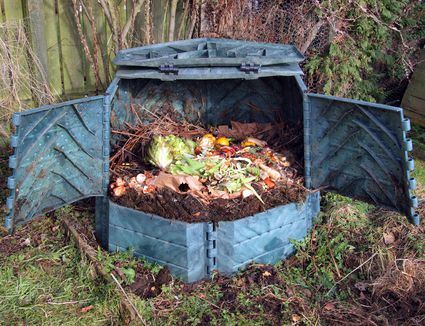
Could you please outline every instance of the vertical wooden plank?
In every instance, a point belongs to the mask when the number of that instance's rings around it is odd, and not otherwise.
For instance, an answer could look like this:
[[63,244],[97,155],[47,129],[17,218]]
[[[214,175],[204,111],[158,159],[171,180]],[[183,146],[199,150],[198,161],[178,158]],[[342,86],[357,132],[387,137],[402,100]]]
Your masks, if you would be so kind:
[[[156,43],[160,43],[165,41],[163,36],[164,34],[164,30],[165,26],[163,24],[164,21],[167,21],[166,17],[164,17],[167,13],[169,9],[168,2],[168,0],[154,0],[156,1],[152,1],[153,23],[153,28],[154,42]],[[167,11],[164,9],[168,9]]]
[[0,22],[5,22],[5,13],[4,0],[0,0]]
[[140,46],[143,45],[146,39],[146,33],[145,35],[146,29],[146,9],[147,7],[146,2],[151,0],[145,0],[145,2],[143,5],[141,10],[137,16],[136,16],[134,33],[135,41],[136,46]]
[[[93,34],[92,29],[90,23],[90,21],[85,13],[82,13],[81,18],[81,24],[83,28],[84,35],[86,36],[88,47],[89,45],[90,52],[94,58],[93,43]],[[91,66],[88,60],[84,60],[85,73],[86,79],[86,91],[90,92],[94,92],[96,89],[96,79],[94,73],[94,67]]]
[[[126,24],[127,18],[128,17],[130,16],[131,10],[131,3],[129,7],[126,0],[120,0],[118,6],[118,13],[119,11],[118,17],[120,22],[119,31],[121,33],[125,24]],[[125,43],[123,39],[123,44]]]
[[[97,36],[100,46],[99,61],[101,61],[102,74],[101,75],[102,80],[107,87],[110,79],[109,67],[110,63],[109,57],[110,45],[108,48],[108,40],[107,33],[108,25],[103,11],[101,7],[97,2],[97,0],[92,0],[92,6],[96,21]],[[106,67],[103,63],[107,62]]]
[[71,1],[67,0],[58,0],[58,9],[59,21],[60,39],[62,54],[62,59],[61,61],[63,73],[64,92],[66,96],[71,96],[75,93],[80,93],[84,92],[84,74],[82,58],[84,54],[82,53],[81,44],[75,24],[74,18],[74,14]]
[[34,51],[37,56],[40,63],[40,68],[39,75],[40,81],[46,84],[48,82],[47,77],[48,76],[47,49],[46,40],[44,30],[44,21],[43,0],[28,0],[28,12],[30,20],[30,25],[32,44]]
[[[82,52],[81,50],[82,58],[81,56],[82,61],[82,65],[84,82],[84,92],[88,93],[92,92],[95,88],[95,80],[93,71],[93,67],[91,67],[90,63],[83,45],[81,43]],[[86,40],[87,44],[89,48],[89,53],[92,54],[92,43],[90,33],[89,23],[86,17],[82,11],[82,7],[77,0],[77,4],[79,13],[79,21],[81,25],[82,32]],[[79,41],[80,39],[79,35],[78,37]],[[74,20],[75,23],[75,17]]]
[[60,45],[57,39],[60,39],[59,32],[59,18],[57,10],[56,11],[57,7],[54,3],[58,0],[44,0],[44,30],[46,41],[47,56],[48,72],[48,80],[51,88],[55,96],[59,96],[63,94],[63,78],[61,74],[60,51]]
[[19,20],[23,18],[23,11],[22,2],[19,0],[4,0],[5,15],[6,21],[8,21]]
[[108,23],[106,23],[105,30],[105,48],[108,59],[109,65],[109,69],[111,77],[113,76],[114,72],[114,67],[112,63],[113,58],[115,57],[113,36],[111,29]]

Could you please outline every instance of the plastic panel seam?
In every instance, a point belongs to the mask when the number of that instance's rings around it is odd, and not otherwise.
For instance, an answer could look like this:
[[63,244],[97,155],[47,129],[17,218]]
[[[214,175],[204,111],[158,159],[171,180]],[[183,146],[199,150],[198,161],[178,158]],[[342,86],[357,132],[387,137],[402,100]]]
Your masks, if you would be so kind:
[[307,93],[303,93],[303,107],[304,137],[304,160],[305,188],[311,188],[311,130],[311,108]]
[[212,276],[212,272],[217,268],[217,250],[216,246],[217,242],[217,235],[216,226],[211,221],[210,223],[206,223],[206,229],[207,227],[206,236],[206,265],[207,276],[210,277]]
[[416,186],[416,179],[410,176],[414,169],[414,160],[409,156],[409,152],[413,150],[412,140],[409,138],[407,138],[407,132],[411,130],[410,121],[408,118],[404,118],[403,112],[401,112],[400,117],[401,119],[400,124],[402,143],[401,149],[404,160],[403,164],[405,171],[405,182],[404,182],[407,201],[409,204],[409,208],[407,214],[411,223],[415,225],[420,225],[420,218],[419,214],[415,210],[418,206],[418,200],[413,191],[415,190]]
[[14,205],[16,193],[15,184],[15,180],[18,151],[18,144],[20,128],[21,117],[20,113],[15,113],[12,117],[12,122],[15,128],[15,133],[11,137],[10,145],[14,149],[14,153],[9,157],[9,167],[12,171],[12,175],[8,179],[8,186],[10,193],[9,197],[6,200],[6,208],[8,209],[8,213],[6,217],[4,225],[8,232],[12,232],[14,227],[13,223]]

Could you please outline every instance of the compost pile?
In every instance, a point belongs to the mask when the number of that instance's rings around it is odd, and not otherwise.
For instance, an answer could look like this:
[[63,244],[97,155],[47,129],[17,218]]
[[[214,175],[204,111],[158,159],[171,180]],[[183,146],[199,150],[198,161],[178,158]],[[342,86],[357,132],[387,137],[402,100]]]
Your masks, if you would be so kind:
[[111,176],[110,191],[112,200],[121,205],[168,218],[191,222],[233,220],[254,214],[279,205],[304,200],[308,190],[303,187],[302,166],[299,161],[302,138],[299,133],[301,129],[269,124],[231,122],[231,126],[223,125],[207,129],[184,121],[176,121],[167,116],[161,116],[148,123],[131,126],[125,131],[113,130],[122,139],[117,143],[115,153],[111,158]]

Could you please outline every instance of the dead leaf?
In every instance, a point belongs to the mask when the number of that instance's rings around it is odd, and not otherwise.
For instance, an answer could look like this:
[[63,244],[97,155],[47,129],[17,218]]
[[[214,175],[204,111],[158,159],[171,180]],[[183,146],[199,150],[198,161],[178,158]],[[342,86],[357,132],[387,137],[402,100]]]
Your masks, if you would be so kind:
[[391,232],[387,233],[385,233],[383,234],[384,242],[386,245],[390,245],[390,244],[394,243],[395,239],[395,237],[393,233]]
[[259,136],[267,132],[273,131],[273,125],[269,123],[243,123],[235,121],[231,121],[231,128],[227,125],[218,126],[217,130],[219,135],[223,136],[237,140],[242,140],[247,137],[254,136]]
[[117,187],[124,186],[125,186],[126,182],[120,177],[117,178],[115,183]]
[[299,315],[295,314],[293,314],[292,317],[292,321],[294,322],[298,322],[302,319],[301,318]]
[[235,286],[242,287],[244,285],[244,281],[241,279],[237,279],[235,283],[237,285]]
[[266,271],[261,274],[265,277],[270,277],[272,274],[270,272]]
[[210,196],[208,196],[212,199],[219,199],[217,198],[226,199],[234,199],[238,198],[242,196],[242,191],[235,192],[233,193],[229,193],[226,191],[214,189],[214,188],[209,186],[208,189]]
[[21,244],[23,246],[30,246],[31,242],[30,238],[26,238]]
[[113,194],[115,197],[119,197],[123,196],[126,192],[126,190],[125,186],[119,186],[113,189]]
[[329,302],[325,304],[323,308],[323,309],[328,311],[333,310],[335,309],[335,305],[332,303]]
[[94,308],[94,306],[92,305],[88,305],[90,306],[84,307],[79,311],[82,313],[86,313]]
[[354,287],[361,291],[365,291],[369,285],[370,284],[368,284],[364,282],[358,282],[354,284]]
[[312,292],[308,289],[304,288],[306,289],[301,289],[301,290],[304,294],[306,297],[311,298],[312,296]]
[[159,172],[161,173],[154,179],[153,185],[159,188],[166,187],[176,192],[183,193],[186,191],[181,191],[180,186],[185,185],[191,190],[195,191],[199,191],[203,189],[204,185],[199,181],[199,177],[195,176],[175,175],[163,172]]

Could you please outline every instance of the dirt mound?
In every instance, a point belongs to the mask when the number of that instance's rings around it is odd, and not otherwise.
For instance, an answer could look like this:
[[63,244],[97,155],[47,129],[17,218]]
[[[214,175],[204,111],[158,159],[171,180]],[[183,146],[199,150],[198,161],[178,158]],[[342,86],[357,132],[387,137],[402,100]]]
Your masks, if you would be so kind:
[[112,197],[111,199],[120,205],[136,209],[141,211],[158,215],[166,218],[188,222],[190,223],[212,221],[229,221],[252,215],[269,209],[277,206],[287,204],[293,202],[300,202],[306,199],[307,190],[290,186],[284,183],[277,183],[276,188],[266,191],[255,185],[253,185],[264,201],[264,204],[253,197],[232,199],[215,199],[206,204],[196,197],[189,194],[180,194],[166,188],[157,191],[152,193],[141,194],[131,189],[123,197]]

